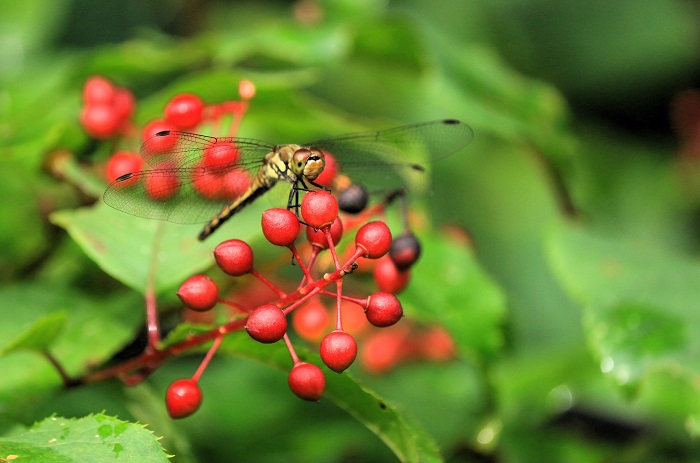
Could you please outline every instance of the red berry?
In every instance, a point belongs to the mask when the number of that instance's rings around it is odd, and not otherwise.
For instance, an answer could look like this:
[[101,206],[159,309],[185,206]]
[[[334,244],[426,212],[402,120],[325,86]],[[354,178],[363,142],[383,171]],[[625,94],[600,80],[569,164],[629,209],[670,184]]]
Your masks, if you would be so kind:
[[[141,171],[144,163],[143,158],[137,153],[125,151],[120,151],[113,154],[106,163],[105,170],[105,177],[108,182],[112,182],[123,175],[130,173],[137,173]],[[120,182],[121,187],[126,185],[123,185],[130,182],[128,180],[124,182]],[[133,177],[134,181],[137,179],[137,176]]]
[[202,402],[202,392],[198,385],[194,380],[188,379],[181,379],[173,382],[168,388],[165,399],[166,403],[166,407],[171,418],[175,419],[187,417],[195,412],[200,406]]
[[290,372],[288,378],[289,386],[293,393],[304,400],[315,401],[319,401],[325,389],[325,378],[320,368],[313,364],[301,362],[295,365]]
[[220,197],[226,199],[231,199],[236,198],[245,192],[249,187],[252,182],[248,173],[244,170],[234,169],[221,176],[221,184]]
[[421,334],[415,341],[417,345],[417,351],[421,358],[432,361],[443,361],[455,358],[456,354],[456,348],[454,340],[448,331],[444,327],[436,326],[430,328]]
[[302,217],[307,224],[314,228],[322,228],[331,225],[335,220],[338,214],[338,205],[336,200],[329,192],[322,190],[318,190],[307,193],[304,197],[301,204],[301,213]]
[[344,331],[339,330],[335,330],[324,337],[320,345],[320,355],[324,363],[333,371],[340,373],[349,367],[354,361],[357,355],[357,344],[353,336]]
[[286,317],[280,308],[273,304],[265,304],[255,309],[249,316],[245,326],[248,333],[252,338],[262,343],[273,343],[279,341],[285,335],[287,328],[287,322]]
[[[328,242],[325,235],[322,230],[321,230],[308,226],[306,228],[306,235],[307,239],[312,246],[322,249],[328,249]],[[337,217],[330,228],[331,236],[334,246],[337,245],[342,237],[343,231],[343,225],[340,217]]]
[[385,327],[390,326],[398,322],[403,315],[403,310],[400,301],[392,294],[385,292],[377,292],[368,297],[365,312],[368,321],[373,325],[379,327]]
[[391,244],[391,232],[385,223],[380,221],[373,221],[362,226],[358,231],[355,238],[355,243],[357,247],[363,249],[366,253],[362,256],[372,259],[377,259],[383,256],[389,251]]
[[218,288],[215,282],[205,275],[195,275],[186,280],[179,288],[177,294],[181,301],[189,308],[196,311],[207,311],[214,307],[218,300]]
[[112,105],[116,92],[116,87],[111,81],[101,76],[92,76],[86,80],[83,90],[83,103],[88,106],[95,105]]
[[[174,148],[178,140],[178,137],[174,135],[167,135],[163,136],[158,136],[156,139],[149,142],[150,154],[154,155],[161,154],[168,152]],[[166,121],[157,119],[148,123],[142,130],[142,141],[144,142],[152,138],[157,136],[158,133],[176,130],[176,127],[172,124]],[[151,163],[152,159],[146,159],[147,162]]]
[[375,332],[363,340],[363,348],[360,354],[360,362],[364,369],[371,373],[378,374],[386,372],[399,364],[404,358],[407,345],[406,339],[408,334],[407,330],[400,325],[389,329]]
[[123,88],[118,88],[114,96],[113,106],[119,120],[123,122],[129,119],[133,115],[135,107],[135,102],[133,94],[127,89]]
[[420,257],[421,249],[420,243],[413,233],[405,233],[393,240],[389,251],[389,255],[398,269],[404,270],[412,266],[418,259]]
[[214,249],[214,255],[217,265],[226,273],[232,276],[240,276],[249,273],[253,266],[253,252],[250,246],[242,240],[232,239],[221,243]]
[[153,172],[148,178],[147,176],[145,185],[147,194],[151,199],[159,201],[164,201],[169,199],[176,195],[179,191],[180,181],[175,172],[164,170]]
[[165,119],[181,130],[186,130],[194,128],[201,122],[203,117],[204,105],[201,99],[197,96],[193,94],[185,93],[176,96],[169,101],[166,106],[164,111]]
[[410,270],[399,270],[394,263],[389,257],[383,257],[378,260],[374,269],[373,274],[375,282],[380,290],[384,292],[397,293],[403,290],[407,285],[410,279]]
[[334,157],[330,154],[324,151],[325,165],[323,170],[320,175],[316,178],[315,183],[330,189],[338,172],[338,167],[337,162]]
[[278,246],[288,246],[292,244],[298,235],[300,227],[299,220],[293,212],[283,208],[273,208],[263,212],[261,224],[264,236],[271,243]]
[[[240,157],[239,149],[234,144],[228,143],[217,143],[206,148],[203,155],[203,166],[208,168],[215,167],[213,168],[220,167],[218,168],[226,167],[237,162]],[[221,172],[213,171],[216,173],[223,173],[228,171],[228,169],[222,170]]]
[[112,106],[107,104],[92,104],[84,107],[81,112],[80,121],[82,126],[88,134],[95,138],[102,139],[112,137],[118,130],[121,122],[116,112]]
[[320,340],[328,328],[331,318],[325,306],[316,298],[310,301],[293,312],[292,323],[294,329],[300,337],[308,341],[315,342]]

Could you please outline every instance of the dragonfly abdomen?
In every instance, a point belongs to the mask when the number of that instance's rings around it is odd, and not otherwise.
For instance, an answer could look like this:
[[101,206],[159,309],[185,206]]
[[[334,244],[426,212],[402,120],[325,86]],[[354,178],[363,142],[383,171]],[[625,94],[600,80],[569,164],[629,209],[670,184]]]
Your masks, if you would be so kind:
[[230,204],[226,206],[215,216],[205,226],[198,236],[198,240],[203,241],[217,229],[226,221],[249,204],[272,188],[276,182],[276,179],[265,176],[262,168],[256,176],[253,182],[247,191]]

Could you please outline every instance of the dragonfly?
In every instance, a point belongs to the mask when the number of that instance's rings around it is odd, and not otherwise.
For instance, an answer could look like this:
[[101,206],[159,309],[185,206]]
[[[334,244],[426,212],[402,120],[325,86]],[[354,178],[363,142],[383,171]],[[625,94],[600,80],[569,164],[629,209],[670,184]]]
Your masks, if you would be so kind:
[[140,151],[149,169],[122,175],[109,185],[103,196],[105,203],[118,210],[135,216],[179,223],[206,223],[197,239],[204,240],[229,219],[280,182],[291,183],[287,207],[294,207],[294,198],[298,199],[299,191],[308,191],[310,187],[327,188],[329,183],[318,183],[332,155],[339,172],[373,192],[395,192],[406,188],[412,172],[424,172],[426,168],[412,160],[411,155],[422,152],[426,160],[432,162],[458,152],[473,140],[473,130],[466,124],[452,118],[413,124],[384,130],[354,133],[324,138],[305,143],[275,145],[259,140],[235,137],[216,137],[178,131],[162,131],[144,142]]

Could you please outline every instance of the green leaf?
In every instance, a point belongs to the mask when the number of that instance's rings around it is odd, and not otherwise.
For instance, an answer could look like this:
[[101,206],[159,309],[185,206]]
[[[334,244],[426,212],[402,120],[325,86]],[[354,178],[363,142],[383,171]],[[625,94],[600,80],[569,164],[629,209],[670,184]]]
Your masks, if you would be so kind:
[[473,254],[466,246],[445,238],[445,235],[433,234],[420,235],[422,250],[420,261],[412,268],[411,282],[407,288],[399,297],[408,315],[429,323],[437,321],[449,330],[463,353],[474,356],[478,359],[495,355],[503,345],[502,327],[506,313],[505,297],[498,287],[480,267]]
[[108,274],[139,292],[145,294],[149,281],[153,280],[154,288],[157,293],[170,289],[183,281],[189,276],[210,266],[212,262],[210,246],[196,242],[197,227],[169,224],[164,222],[139,218],[117,211],[100,202],[94,207],[68,211],[60,211],[52,214],[51,220],[58,225],[65,228],[86,253],[91,258]]
[[700,265],[695,261],[668,253],[654,246],[626,241],[606,239],[572,228],[562,228],[553,234],[549,243],[551,260],[562,282],[584,306],[587,337],[601,364],[602,370],[613,375],[621,385],[633,384],[646,375],[660,371],[680,373],[697,382],[700,377],[700,301],[697,296],[700,285]]
[[65,323],[67,316],[66,312],[57,312],[40,318],[36,320],[19,333],[15,338],[3,339],[0,343],[6,342],[0,349],[0,356],[4,355],[16,349],[25,349],[41,351],[46,350],[49,345],[51,345],[59,334]]
[[142,425],[131,423],[101,414],[75,419],[69,419],[58,417],[50,417],[26,430],[0,438],[1,457],[9,460],[12,455],[18,461],[34,461],[64,463],[89,461],[95,463],[109,461],[152,463],[169,461],[167,455],[155,436]]

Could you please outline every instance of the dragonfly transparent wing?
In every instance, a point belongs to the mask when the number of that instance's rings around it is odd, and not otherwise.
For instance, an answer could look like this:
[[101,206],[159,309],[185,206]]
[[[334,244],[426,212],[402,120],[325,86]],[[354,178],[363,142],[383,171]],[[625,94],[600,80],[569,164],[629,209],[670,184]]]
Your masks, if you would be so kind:
[[141,154],[150,169],[120,177],[109,186],[104,195],[104,201],[113,208],[136,216],[180,223],[200,223],[208,221],[226,205],[242,194],[250,185],[266,154],[273,150],[273,146],[258,140],[237,138],[211,137],[184,132],[172,132],[152,137],[142,145]]
[[369,192],[390,191],[406,187],[412,174],[422,171],[422,162],[431,162],[453,154],[468,145],[473,139],[473,130],[467,125],[457,120],[439,120],[398,127],[381,131],[355,133],[317,140],[304,144],[304,146],[315,147],[332,154],[338,162],[341,173],[348,175],[353,181],[363,185]]

